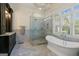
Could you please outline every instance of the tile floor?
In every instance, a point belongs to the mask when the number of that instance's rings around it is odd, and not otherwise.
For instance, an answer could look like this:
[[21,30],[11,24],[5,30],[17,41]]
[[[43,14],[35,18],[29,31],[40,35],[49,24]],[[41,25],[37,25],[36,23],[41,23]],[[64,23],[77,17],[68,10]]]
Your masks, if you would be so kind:
[[[25,42],[22,44],[18,44],[17,42],[13,49],[10,56],[56,56],[56,54],[52,52],[48,49],[46,44],[38,45],[32,45],[30,40],[29,35],[23,35],[17,34],[16,39],[16,41],[22,42]],[[0,56],[7,56],[7,54],[0,54]],[[21,41],[21,40],[22,40],[23,41]]]
[[[27,37],[26,41],[25,39],[23,44],[16,44],[11,54],[11,56],[56,56],[56,54],[52,52],[48,49],[46,44],[40,45],[33,45],[31,44],[29,39]],[[22,38],[22,37],[21,36],[21,38]]]

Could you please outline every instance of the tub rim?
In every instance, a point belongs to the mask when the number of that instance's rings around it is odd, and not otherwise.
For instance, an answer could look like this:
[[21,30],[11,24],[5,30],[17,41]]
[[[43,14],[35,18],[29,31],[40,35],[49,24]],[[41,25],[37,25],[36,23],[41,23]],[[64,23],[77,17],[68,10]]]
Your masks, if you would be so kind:
[[[46,40],[55,44],[63,47],[72,48],[79,48],[79,42],[76,42],[63,40],[59,38],[52,35],[47,35],[46,38]],[[52,41],[55,40],[56,39],[58,39],[56,41]],[[48,38],[49,38],[49,39],[48,40]],[[56,38],[54,39],[53,38]],[[58,42],[59,41],[61,42]],[[52,38],[53,40],[52,39],[51,41]]]

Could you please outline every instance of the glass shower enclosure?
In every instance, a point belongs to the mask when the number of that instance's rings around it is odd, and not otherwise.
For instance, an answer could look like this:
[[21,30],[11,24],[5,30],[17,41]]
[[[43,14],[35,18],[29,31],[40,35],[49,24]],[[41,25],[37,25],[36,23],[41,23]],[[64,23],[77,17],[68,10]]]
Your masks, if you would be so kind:
[[[48,20],[45,20],[46,18],[45,19],[44,18],[35,18],[35,17],[31,17],[31,22],[30,22],[30,38],[31,38],[31,43],[35,45],[36,44],[36,45],[39,45],[39,44],[44,44],[48,42],[46,41],[45,37],[46,37],[47,34],[48,34],[48,32],[51,33],[50,31],[52,30],[52,28],[51,25],[52,23],[50,23],[51,21],[50,21],[51,19],[50,20],[48,19]],[[49,30],[49,28],[51,28],[51,30]],[[50,27],[48,28],[48,27]],[[47,30],[48,29],[48,30]]]
[[44,26],[43,22],[41,18],[37,18],[33,17],[31,19],[31,27],[30,25],[31,29],[30,27],[31,32],[30,30],[31,34],[30,32],[31,40],[32,44],[41,44],[46,42],[45,38],[45,34],[43,26],[44,28]]

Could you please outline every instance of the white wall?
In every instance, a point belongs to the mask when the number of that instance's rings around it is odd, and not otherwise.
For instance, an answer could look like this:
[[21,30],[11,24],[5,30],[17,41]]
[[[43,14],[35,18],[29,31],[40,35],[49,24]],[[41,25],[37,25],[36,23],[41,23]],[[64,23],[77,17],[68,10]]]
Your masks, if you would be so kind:
[[38,10],[34,8],[35,7],[31,5],[33,4],[10,4],[10,5],[12,8],[14,12],[13,13],[13,30],[19,29],[20,26],[25,26],[27,31],[28,30],[30,29],[30,19],[31,15],[35,12],[36,13],[40,13],[40,11],[38,11]]
[[16,30],[14,29],[19,29],[19,26],[25,26],[28,30],[29,28],[29,24],[30,26],[29,22],[30,24],[30,16],[32,12],[31,11],[31,10],[24,6],[20,6],[19,4],[19,6],[15,5],[12,7],[14,12],[13,13],[13,29]]
[[[24,26],[28,29],[29,29],[30,23],[30,21],[31,11],[25,8],[21,8],[23,9],[16,9],[18,10],[14,11],[13,17],[14,16],[13,22],[14,20],[15,24],[13,24],[13,29],[19,29],[19,26]],[[15,23],[15,21],[16,21],[16,22]]]

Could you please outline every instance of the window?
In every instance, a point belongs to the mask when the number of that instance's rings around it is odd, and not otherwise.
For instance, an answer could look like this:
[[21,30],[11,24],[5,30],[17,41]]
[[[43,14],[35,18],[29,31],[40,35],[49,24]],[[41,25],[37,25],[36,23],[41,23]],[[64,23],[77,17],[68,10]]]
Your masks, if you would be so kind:
[[75,34],[79,34],[79,20],[75,20]]
[[65,15],[67,16],[64,16],[63,22],[62,31],[63,32],[67,34],[70,34],[70,23],[69,19],[70,21],[69,16]]
[[61,21],[60,16],[59,14],[55,14],[54,16],[53,25],[54,27],[53,28],[54,32],[53,30],[54,34],[59,34],[60,32],[60,27],[61,29],[60,25],[61,25],[60,19]]
[[75,34],[74,32],[75,35],[79,35],[79,5],[77,7],[76,5],[74,9],[73,12],[74,10],[73,16],[74,14],[74,30]]

